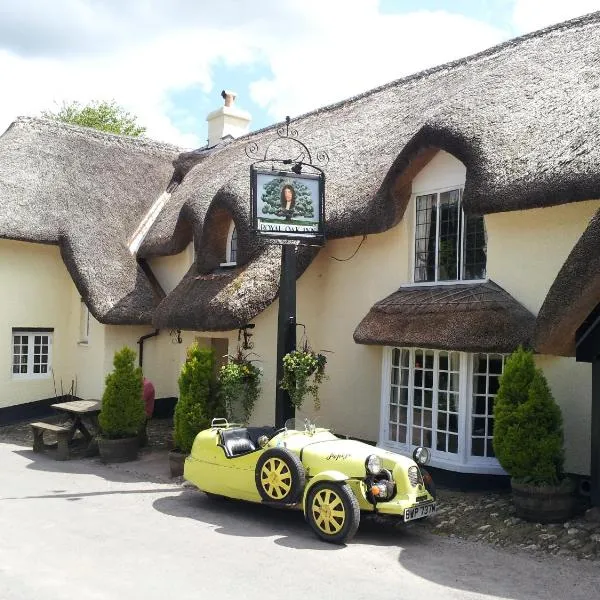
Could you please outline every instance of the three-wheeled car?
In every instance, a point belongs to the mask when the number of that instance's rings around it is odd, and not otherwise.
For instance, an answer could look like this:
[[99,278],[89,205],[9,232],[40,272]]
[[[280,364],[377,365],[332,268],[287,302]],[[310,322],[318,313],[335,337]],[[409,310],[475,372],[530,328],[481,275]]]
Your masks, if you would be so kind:
[[211,428],[198,433],[184,467],[184,478],[209,495],[297,508],[303,510],[306,520],[317,535],[328,543],[347,543],[358,530],[361,511],[397,516],[405,522],[426,517],[435,512],[435,486],[424,466],[429,460],[429,450],[417,446],[411,458],[381,449],[359,441],[336,437],[331,431],[307,419],[292,419],[281,429],[270,427],[243,427],[229,423],[224,419],[214,419]]

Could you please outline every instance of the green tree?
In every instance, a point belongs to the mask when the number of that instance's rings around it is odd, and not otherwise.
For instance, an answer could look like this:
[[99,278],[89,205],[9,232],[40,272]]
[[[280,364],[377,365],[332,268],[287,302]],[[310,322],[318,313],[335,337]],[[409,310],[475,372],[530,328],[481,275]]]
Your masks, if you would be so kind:
[[224,415],[217,397],[217,392],[215,378],[215,358],[213,349],[200,348],[198,344],[194,344],[188,349],[185,363],[182,367],[178,381],[180,395],[174,411],[174,440],[176,448],[182,452],[189,453],[196,436],[200,431],[209,427],[212,417]]
[[137,117],[129,113],[122,107],[113,101],[93,101],[85,106],[76,101],[66,103],[65,101],[57,112],[49,111],[43,111],[42,116],[59,121],[96,129],[106,132],[136,137],[144,134],[146,128],[137,124]]
[[562,414],[553,397],[542,371],[536,368],[532,353],[519,348],[507,361],[494,406],[495,421],[494,436],[494,450],[501,465],[515,480],[528,481],[537,485],[558,485],[563,475],[563,443]]
[[142,370],[134,365],[136,354],[129,347],[125,347],[115,353],[113,360],[114,370],[106,377],[99,422],[103,436],[110,439],[116,439],[137,436],[146,417],[142,392]]
[[[297,217],[314,218],[314,211],[311,192],[308,187],[298,180],[294,181],[280,177],[276,177],[264,186],[264,191],[261,197],[263,203],[262,214],[269,214],[291,218]],[[293,209],[289,215],[285,215],[281,203],[281,192],[284,185],[293,185],[296,195],[295,204]]]

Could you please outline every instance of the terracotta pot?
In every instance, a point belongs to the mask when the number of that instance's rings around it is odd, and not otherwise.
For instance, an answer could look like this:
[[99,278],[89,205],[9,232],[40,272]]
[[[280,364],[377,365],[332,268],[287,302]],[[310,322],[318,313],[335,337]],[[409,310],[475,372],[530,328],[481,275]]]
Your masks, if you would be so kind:
[[517,516],[531,522],[548,523],[555,523],[567,521],[573,514],[575,505],[575,498],[574,494],[575,486],[571,481],[569,485],[555,486],[536,486],[529,484],[524,484],[511,481],[513,498]]
[[134,437],[118,439],[109,439],[100,437],[98,440],[98,446],[101,460],[105,463],[115,463],[132,461],[138,459],[139,440],[137,436]]
[[183,476],[185,459],[188,454],[173,450],[169,452],[169,462],[171,477],[179,477]]

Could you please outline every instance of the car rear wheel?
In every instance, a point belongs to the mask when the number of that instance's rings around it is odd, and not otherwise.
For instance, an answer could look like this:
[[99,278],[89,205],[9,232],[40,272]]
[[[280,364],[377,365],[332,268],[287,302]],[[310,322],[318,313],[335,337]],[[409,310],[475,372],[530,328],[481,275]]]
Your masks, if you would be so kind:
[[258,491],[263,501],[285,504],[295,504],[299,499],[304,489],[306,478],[304,467],[297,456],[285,448],[270,448],[263,453],[257,462],[255,473],[255,480]]
[[341,544],[349,542],[354,536],[358,528],[360,520],[360,511],[358,502],[350,488],[346,483],[330,482],[320,482],[311,488],[308,495],[305,510],[305,517],[311,527],[322,540],[332,543]]

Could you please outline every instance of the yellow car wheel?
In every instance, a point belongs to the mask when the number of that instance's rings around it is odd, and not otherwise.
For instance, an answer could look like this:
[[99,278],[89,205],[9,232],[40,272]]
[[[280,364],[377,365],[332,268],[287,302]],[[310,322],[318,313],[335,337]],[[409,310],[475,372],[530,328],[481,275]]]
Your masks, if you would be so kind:
[[320,538],[330,543],[343,544],[349,542],[354,536],[358,528],[360,520],[360,511],[358,501],[348,485],[343,483],[325,481],[316,484],[309,490],[305,508],[305,517],[311,527]]
[[262,454],[257,462],[255,473],[256,486],[263,501],[285,504],[295,504],[299,499],[304,489],[306,479],[304,467],[297,456],[285,448],[272,448],[267,450]]

